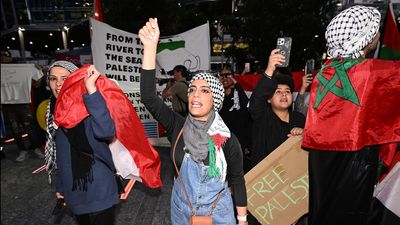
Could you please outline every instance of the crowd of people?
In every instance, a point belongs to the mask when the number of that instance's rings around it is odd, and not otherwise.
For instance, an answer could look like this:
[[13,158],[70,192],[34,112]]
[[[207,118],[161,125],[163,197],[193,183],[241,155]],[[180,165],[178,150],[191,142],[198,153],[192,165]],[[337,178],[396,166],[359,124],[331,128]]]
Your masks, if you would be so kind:
[[[277,48],[270,51],[265,69],[249,98],[235,78],[235,72],[229,67],[223,68],[216,77],[213,73],[201,71],[194,72],[189,81],[187,69],[182,65],[175,66],[171,73],[175,76],[166,86],[160,99],[156,92],[156,55],[160,32],[157,19],[151,17],[137,33],[144,47],[140,81],[141,101],[156,120],[165,128],[167,137],[171,144],[170,157],[176,169],[170,205],[171,221],[174,225],[183,224],[200,219],[210,221],[214,224],[260,224],[247,210],[247,199],[244,175],[270,154],[291,136],[303,136],[303,148],[309,152],[309,212],[293,224],[327,225],[332,224],[368,224],[372,202],[374,186],[378,181],[379,154],[386,153],[385,165],[389,165],[399,149],[400,136],[395,131],[400,125],[400,118],[394,104],[380,104],[370,101],[398,92],[400,62],[364,58],[366,54],[376,48],[379,37],[380,12],[374,8],[362,6],[353,6],[339,13],[329,24],[325,33],[329,58],[315,77],[308,73],[303,76],[300,91],[294,101],[294,82],[290,73],[278,67],[286,61]],[[45,149],[46,168],[49,174],[56,170],[56,198],[65,200],[79,224],[115,224],[115,205],[119,203],[119,191],[115,176],[116,169],[109,146],[116,133],[116,126],[107,104],[108,98],[99,91],[98,79],[101,75],[93,65],[82,72],[76,65],[66,61],[56,61],[49,66],[46,78],[51,94],[46,116],[47,138]],[[61,117],[59,104],[64,83],[76,75],[83,72],[83,88],[79,91],[89,115],[70,126],[58,126],[57,119]],[[30,148],[40,157],[44,157],[31,131],[32,117],[26,104],[2,104],[2,114],[21,152],[15,161],[22,162],[27,149],[21,139],[21,126],[29,134]],[[384,89],[379,87],[383,83],[376,81],[376,73],[380,79],[390,80],[392,85],[385,85]],[[305,99],[305,92],[312,83],[309,104]],[[172,97],[172,108],[166,105],[162,98]],[[379,151],[380,146],[391,144],[385,152]],[[7,63],[6,52],[2,52],[2,63]],[[391,101],[396,101],[400,98],[392,97]],[[349,118],[358,115],[357,120]],[[377,115],[370,116],[371,111]]]

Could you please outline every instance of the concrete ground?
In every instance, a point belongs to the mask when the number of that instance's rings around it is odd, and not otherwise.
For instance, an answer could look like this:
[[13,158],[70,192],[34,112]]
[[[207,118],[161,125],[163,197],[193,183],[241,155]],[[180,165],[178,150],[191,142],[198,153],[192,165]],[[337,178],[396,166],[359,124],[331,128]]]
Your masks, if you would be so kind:
[[[77,224],[67,211],[61,219],[51,214],[56,202],[54,184],[49,185],[47,173],[43,171],[37,174],[31,172],[44,164],[43,159],[39,159],[32,154],[22,163],[18,163],[14,161],[18,154],[18,148],[13,144],[5,144],[3,148],[6,158],[1,160],[1,225],[42,225],[51,224],[72,225]],[[118,205],[116,215],[116,225],[144,224],[149,225],[170,225],[170,200],[173,178],[173,166],[169,156],[169,148],[160,148],[156,149],[160,153],[161,161],[161,175],[164,186],[160,189],[150,189],[146,187],[139,182],[136,182],[129,196]]]

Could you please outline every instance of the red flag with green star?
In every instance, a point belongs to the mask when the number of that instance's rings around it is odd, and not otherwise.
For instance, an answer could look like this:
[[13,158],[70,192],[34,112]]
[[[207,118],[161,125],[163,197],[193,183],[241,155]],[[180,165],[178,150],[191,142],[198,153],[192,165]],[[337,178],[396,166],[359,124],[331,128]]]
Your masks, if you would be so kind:
[[336,58],[327,61],[314,80],[311,89],[309,106],[304,133],[302,147],[319,150],[350,151],[357,151],[365,146],[400,142],[400,60],[360,59]]

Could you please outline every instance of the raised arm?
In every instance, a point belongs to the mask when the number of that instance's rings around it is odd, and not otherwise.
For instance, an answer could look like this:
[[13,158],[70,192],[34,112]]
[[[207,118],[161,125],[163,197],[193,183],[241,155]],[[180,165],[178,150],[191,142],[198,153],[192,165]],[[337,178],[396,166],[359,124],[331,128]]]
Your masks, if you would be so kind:
[[90,114],[93,121],[92,126],[95,137],[99,139],[112,140],[116,132],[114,121],[112,119],[109,110],[106,105],[105,101],[101,94],[97,90],[95,84],[97,80],[100,75],[100,72],[96,70],[96,69],[92,64],[87,70],[87,75],[84,79],[85,86],[87,90],[87,94],[84,94],[83,97],[86,107]]
[[169,133],[171,133],[177,120],[184,121],[184,118],[178,114],[174,112],[157,96],[156,91],[155,71],[156,63],[156,52],[160,33],[157,21],[157,19],[150,18],[146,25],[141,28],[139,32],[139,37],[144,46],[144,50],[143,57],[141,75],[141,81],[140,85],[141,99],[142,102],[156,120],[160,122]]
[[276,68],[276,65],[284,62],[286,58],[278,53],[279,49],[275,49],[271,51],[269,59],[267,68],[264,73],[260,78],[251,96],[250,101],[249,111],[253,120],[257,120],[264,115],[267,107],[266,103],[267,97],[271,96],[275,90],[276,85],[276,81],[272,79],[273,74]]

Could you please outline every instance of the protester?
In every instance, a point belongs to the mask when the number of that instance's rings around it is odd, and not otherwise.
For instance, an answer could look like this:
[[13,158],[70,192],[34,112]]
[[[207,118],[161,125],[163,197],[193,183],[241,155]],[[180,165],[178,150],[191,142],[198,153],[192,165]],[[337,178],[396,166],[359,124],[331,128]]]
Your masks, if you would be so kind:
[[274,150],[290,136],[302,135],[305,121],[304,115],[295,111],[291,111],[292,101],[293,101],[292,92],[294,89],[294,82],[291,76],[282,73],[276,70],[276,65],[281,63],[285,60],[284,56],[278,54],[279,49],[274,49],[270,54],[267,68],[254,89],[250,100],[249,111],[253,120],[252,137],[252,167],[257,164]]
[[302,78],[302,85],[296,97],[296,99],[294,105],[294,110],[301,113],[305,116],[307,115],[308,104],[306,102],[306,93],[305,93],[307,89],[310,85],[311,84],[313,79],[313,75],[311,74],[305,74]]
[[[269,57],[268,65],[258,82],[252,93],[250,100],[249,109],[250,114],[253,120],[252,131],[252,144],[251,163],[253,168],[255,166],[266,157],[280,145],[290,136],[302,135],[305,121],[305,117],[301,113],[291,110],[293,98],[292,93],[294,89],[294,82],[291,76],[276,70],[276,66],[284,62],[286,57],[278,53],[280,49],[273,49]],[[251,225],[260,224],[251,215],[249,222]]]
[[[172,224],[187,224],[193,212],[200,216],[204,216],[211,212],[213,224],[236,224],[231,194],[228,185],[232,188],[239,220],[239,224],[247,224],[246,219],[247,208],[246,191],[243,174],[242,153],[238,140],[229,130],[224,123],[218,113],[222,105],[224,95],[222,85],[217,78],[208,73],[199,73],[194,76],[189,85],[188,95],[189,109],[190,114],[186,118],[168,108],[156,94],[155,75],[156,51],[160,33],[156,19],[151,18],[139,32],[139,36],[144,46],[144,51],[141,78],[141,100],[150,112],[166,129],[172,143],[177,143],[175,151],[171,150],[171,156],[179,168],[180,178],[175,178],[171,199],[171,216]],[[211,209],[216,200],[220,196],[215,209]],[[186,193],[193,207],[192,211],[187,198]],[[182,138],[180,135],[183,130]]]
[[[1,98],[2,102],[1,109],[4,117],[4,121],[6,126],[10,132],[16,143],[20,152],[15,160],[17,162],[24,162],[31,152],[40,158],[44,158],[44,155],[39,147],[40,144],[37,135],[37,131],[34,126],[34,118],[30,109],[31,97],[31,86],[40,83],[40,80],[43,75],[41,71],[32,66],[32,68],[25,67],[24,74],[11,74],[10,80],[7,74],[1,74],[8,77],[2,78]],[[12,57],[10,52],[1,50],[1,64],[8,64],[12,63]],[[27,134],[30,146],[26,146],[22,135]],[[5,84],[2,82],[6,82],[10,82]]]
[[54,169],[56,169],[56,151],[55,134],[57,129],[54,125],[54,113],[56,101],[59,92],[64,82],[70,74],[79,69],[78,67],[72,63],[67,61],[56,61],[48,67],[47,78],[47,84],[51,91],[50,101],[47,107],[46,114],[46,134],[45,157],[45,161],[46,169],[48,173],[49,177],[49,181],[51,182],[51,176]]
[[248,98],[242,87],[234,78],[234,73],[232,70],[225,68],[219,74],[219,78],[224,87],[224,91],[225,95],[222,107],[220,111],[221,116],[227,126],[237,137],[241,145],[244,155],[244,160],[243,164],[245,173],[249,171],[250,167],[250,159],[251,137],[251,122],[250,115],[247,108],[248,102]]
[[[110,225],[114,224],[115,216],[115,206],[119,201],[119,195],[115,175],[115,168],[108,145],[115,135],[115,126],[105,102],[105,100],[96,88],[96,82],[101,74],[92,66],[88,67],[86,77],[79,82],[84,82],[85,90],[79,90],[89,114],[83,121],[78,121],[77,125],[71,128],[61,127],[56,127],[58,110],[64,110],[57,108],[59,103],[63,99],[62,92],[64,83],[71,79],[70,73],[78,69],[74,64],[64,61],[56,61],[49,68],[49,85],[53,94],[48,108],[47,123],[49,135],[49,139],[46,146],[47,166],[50,170],[54,168],[54,159],[56,160],[57,172],[56,194],[57,198],[64,198],[67,205],[72,212],[76,217],[78,223],[82,225]],[[79,109],[73,109],[69,112],[78,114]],[[58,102],[54,108],[56,98]],[[68,115],[62,115],[64,119]]]
[[163,98],[172,97],[172,109],[176,112],[177,112],[183,116],[187,116],[188,112],[188,102],[187,91],[188,87],[187,83],[186,78],[188,74],[186,67],[182,65],[176,65],[172,71],[169,71],[174,74],[174,78],[173,80],[171,79],[167,84],[166,88],[163,90],[162,95]]
[[[334,17],[327,27],[325,35],[330,59],[324,64],[314,80],[311,89],[310,99],[302,146],[309,150],[309,183],[310,187],[309,220],[309,225],[366,224],[369,216],[374,187],[377,180],[377,173],[378,155],[381,154],[385,163],[389,165],[400,137],[398,130],[400,126],[400,116],[396,102],[400,102],[399,88],[400,80],[400,61],[388,61],[376,59],[364,59],[365,55],[375,49],[380,37],[379,31],[381,15],[377,9],[364,6],[353,6],[344,10]],[[380,145],[394,143],[394,147],[386,151],[378,151]]]

